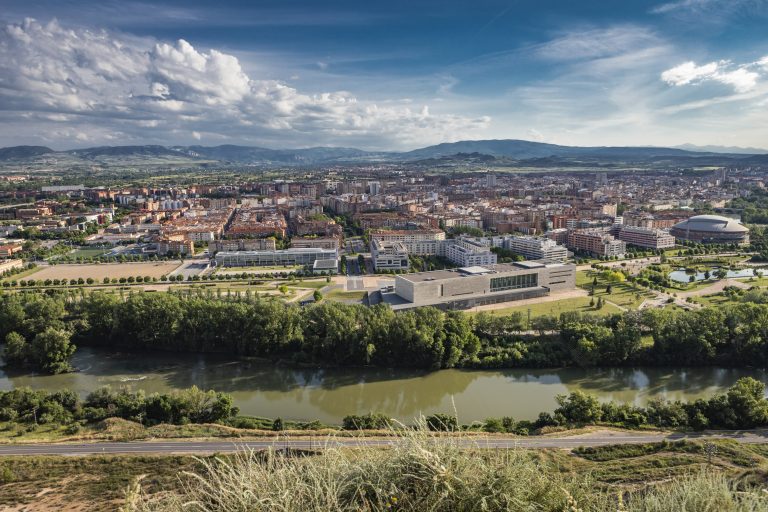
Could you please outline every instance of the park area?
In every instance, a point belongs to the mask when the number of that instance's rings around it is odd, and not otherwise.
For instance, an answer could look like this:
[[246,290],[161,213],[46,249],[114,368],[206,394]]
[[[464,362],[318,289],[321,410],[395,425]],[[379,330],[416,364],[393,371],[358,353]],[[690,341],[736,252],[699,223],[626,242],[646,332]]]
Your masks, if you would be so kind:
[[101,282],[105,277],[112,278],[124,278],[140,276],[148,276],[154,278],[159,278],[170,273],[180,266],[180,262],[176,261],[168,262],[146,262],[124,263],[78,264],[68,264],[54,265],[42,267],[30,277],[36,280],[59,279],[86,279],[91,278]]

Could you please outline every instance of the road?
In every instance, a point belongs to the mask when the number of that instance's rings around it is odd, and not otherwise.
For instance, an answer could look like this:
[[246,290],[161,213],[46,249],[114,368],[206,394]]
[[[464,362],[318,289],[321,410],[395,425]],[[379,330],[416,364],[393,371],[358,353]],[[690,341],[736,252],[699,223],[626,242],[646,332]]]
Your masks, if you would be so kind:
[[[314,449],[344,447],[354,448],[363,447],[385,447],[401,441],[396,438],[353,438],[318,436],[311,438],[273,438],[266,440],[244,441],[202,441],[188,440],[119,442],[14,444],[0,445],[0,456],[49,455],[76,456],[108,454],[191,454],[224,453],[246,449],[263,450],[268,448],[283,449]],[[611,431],[598,431],[587,434],[557,437],[461,437],[456,441],[467,448],[505,449],[512,448],[550,448],[569,449],[581,446],[597,446],[613,444],[633,444],[653,442],[685,440],[728,439],[750,444],[768,443],[768,431],[744,431],[686,434],[638,433]]]

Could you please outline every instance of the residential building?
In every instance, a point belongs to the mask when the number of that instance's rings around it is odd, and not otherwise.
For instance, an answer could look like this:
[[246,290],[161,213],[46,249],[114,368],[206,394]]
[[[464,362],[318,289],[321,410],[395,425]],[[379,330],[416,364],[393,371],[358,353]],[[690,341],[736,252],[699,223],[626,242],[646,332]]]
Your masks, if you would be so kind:
[[403,243],[410,254],[419,255],[437,255],[440,250],[441,242],[446,240],[445,232],[439,229],[417,229],[413,230],[372,230],[370,233],[371,240],[375,240],[393,242],[399,242]]
[[551,239],[539,237],[521,236],[504,238],[502,247],[522,256],[529,260],[533,260],[546,259],[556,261],[565,262],[568,257],[568,250]]
[[12,258],[16,254],[23,250],[22,244],[18,243],[12,243],[8,244],[0,245],[0,258]]
[[245,239],[224,239],[209,242],[208,247],[210,255],[220,251],[234,252],[232,251],[247,251],[276,250],[276,239],[271,237],[269,238]]
[[248,251],[239,251],[235,252],[223,251],[217,253],[214,259],[217,266],[233,267],[244,266],[312,266],[316,260],[338,260],[338,254],[336,250],[309,248],[293,248],[282,250]]
[[489,247],[476,239],[468,238],[457,238],[443,241],[440,245],[438,255],[443,256],[459,267],[468,267],[482,265],[491,265],[497,263],[497,255],[491,251]]
[[402,242],[391,241],[371,240],[371,255],[374,267],[376,271],[387,270],[408,270],[410,266],[408,250]]
[[598,229],[588,230],[571,230],[568,234],[568,248],[576,251],[590,254],[601,257],[623,257],[626,252],[626,243],[613,237],[604,231]]
[[622,226],[618,234],[618,238],[630,245],[646,248],[657,249],[670,248],[675,246],[675,237],[666,231],[655,229],[631,226]]

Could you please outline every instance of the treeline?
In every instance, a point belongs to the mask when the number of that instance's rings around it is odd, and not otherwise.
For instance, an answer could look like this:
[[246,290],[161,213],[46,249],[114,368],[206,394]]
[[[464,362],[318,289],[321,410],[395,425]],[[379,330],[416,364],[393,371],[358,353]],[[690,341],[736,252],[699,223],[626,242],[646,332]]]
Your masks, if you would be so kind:
[[663,365],[692,365],[761,366],[768,365],[768,307],[762,294],[744,293],[741,303],[693,310],[651,309],[604,316],[576,313],[537,317],[528,322],[521,313],[499,316],[484,313],[474,316],[459,312],[445,312],[428,307],[396,313],[383,304],[372,307],[325,302],[304,307],[261,297],[225,297],[184,295],[179,292],[161,293],[139,292],[123,296],[99,291],[75,297],[52,289],[44,293],[34,292],[0,295],[0,338],[6,342],[6,360],[50,372],[66,371],[74,344],[135,349],[225,353],[241,356],[254,356],[297,363],[349,366],[415,367],[433,369],[457,367],[497,368],[528,367]]
[[[651,400],[646,407],[614,402],[601,403],[596,397],[579,391],[556,397],[558,407],[552,412],[541,412],[536,420],[516,420],[509,416],[489,419],[462,426],[454,415],[438,413],[426,417],[422,426],[433,431],[483,430],[487,432],[523,435],[541,434],[556,428],[573,428],[587,425],[604,424],[627,428],[653,427],[683,430],[762,428],[768,426],[768,403],[763,382],[747,377],[739,380],[724,393],[689,402],[669,401],[662,398]],[[202,390],[194,387],[165,394],[150,394],[101,388],[81,399],[71,389],[52,392],[23,388],[0,392],[0,421],[27,424],[47,424],[70,425],[76,429],[79,425],[96,423],[108,418],[121,418],[149,426],[159,424],[220,423],[243,428],[267,428],[277,431],[285,429],[283,420],[252,422],[250,418],[237,416],[239,411],[228,394]],[[370,413],[363,415],[350,415],[343,418],[342,430],[363,430],[400,429],[404,426],[381,413]],[[327,428],[316,420],[293,428],[316,429]]]
[[47,293],[10,294],[0,297],[0,336],[7,341],[6,357],[20,362],[15,353],[29,354],[28,362],[37,361],[35,339],[48,329],[57,329],[75,343],[97,346],[178,351],[217,352],[321,364],[400,366],[427,368],[450,368],[474,359],[481,342],[474,333],[470,317],[459,313],[444,313],[429,307],[397,314],[385,305],[369,307],[326,302],[304,308],[269,299],[251,298],[182,296],[174,293],[135,293],[124,298],[114,294],[99,292],[73,297],[54,291]]
[[52,392],[22,388],[0,392],[0,421],[41,424],[57,424],[94,423],[109,418],[121,418],[146,425],[167,424],[208,423],[222,422],[238,414],[238,409],[232,406],[232,397],[227,394],[201,390],[194,387],[165,394],[155,393],[147,396],[141,391],[134,393],[123,389],[115,391],[108,388],[101,388],[94,391],[81,400],[73,390],[63,390]]

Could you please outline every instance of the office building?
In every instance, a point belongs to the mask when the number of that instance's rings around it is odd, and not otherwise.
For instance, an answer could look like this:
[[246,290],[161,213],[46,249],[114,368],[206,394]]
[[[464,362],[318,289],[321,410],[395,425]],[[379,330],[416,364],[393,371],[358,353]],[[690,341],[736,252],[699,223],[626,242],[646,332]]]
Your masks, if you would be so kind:
[[630,245],[646,248],[657,249],[671,248],[675,246],[675,237],[666,231],[655,229],[631,226],[622,226],[618,235],[619,239]]
[[423,306],[432,306],[444,309],[464,309],[478,306],[546,296],[553,292],[575,289],[576,265],[544,261],[526,261],[512,264],[501,264],[398,275],[395,281],[395,297],[385,298],[395,309],[405,309]]
[[223,251],[217,253],[214,259],[217,266],[231,267],[254,266],[312,266],[316,260],[338,260],[338,254],[336,250],[312,248],[294,248],[282,250],[250,251],[239,251],[235,252]]
[[371,257],[376,271],[387,270],[409,270],[409,257],[407,249],[402,242],[396,242],[373,240],[371,243]]

